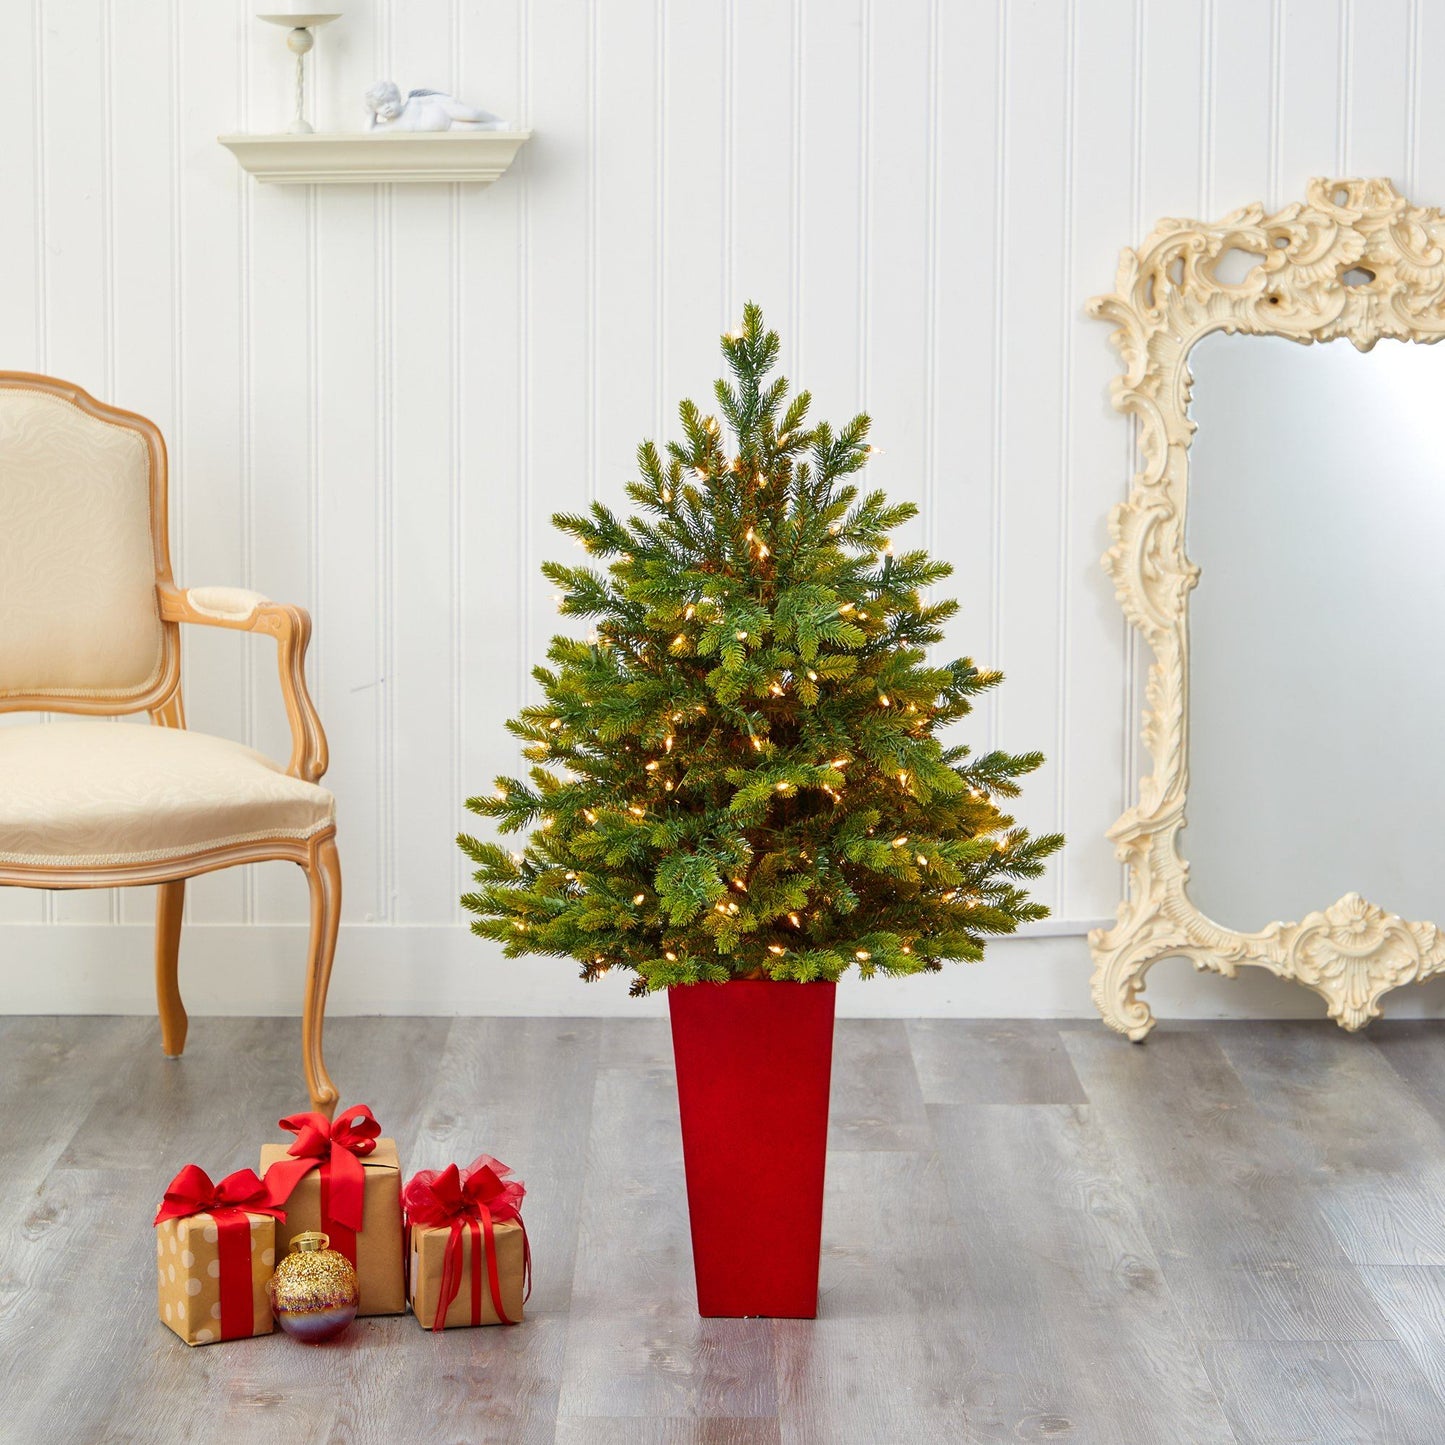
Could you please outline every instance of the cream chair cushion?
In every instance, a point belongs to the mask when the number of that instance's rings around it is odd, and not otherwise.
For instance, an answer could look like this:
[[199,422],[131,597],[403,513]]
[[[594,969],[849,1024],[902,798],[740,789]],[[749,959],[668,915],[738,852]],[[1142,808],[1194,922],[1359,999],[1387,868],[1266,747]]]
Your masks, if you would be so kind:
[[0,695],[36,693],[99,696],[132,693],[160,675],[163,633],[157,606],[151,512],[150,455],[143,437],[134,430],[90,415],[73,402],[41,391],[0,387],[0,670]]
[[334,799],[327,789],[290,776],[264,756],[228,739],[160,726],[98,721],[59,721],[0,727],[0,864],[104,868],[181,858],[215,847],[271,837],[305,839],[334,822]]

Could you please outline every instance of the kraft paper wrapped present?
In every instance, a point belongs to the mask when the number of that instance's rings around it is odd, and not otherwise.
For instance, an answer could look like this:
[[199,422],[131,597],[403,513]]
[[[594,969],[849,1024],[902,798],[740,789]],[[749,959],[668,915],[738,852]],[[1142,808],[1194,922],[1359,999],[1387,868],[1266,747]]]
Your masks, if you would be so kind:
[[189,1346],[272,1333],[273,1323],[266,1287],[274,1269],[278,1208],[271,1204],[267,1188],[251,1169],[237,1171],[214,1185],[204,1171],[192,1164],[182,1168],[170,1185],[155,1220],[158,1275],[158,1315]]
[[404,1194],[409,1240],[409,1302],[421,1326],[432,1329],[522,1322],[525,1301],[530,1292],[530,1248],[519,1210],[526,1190],[520,1181],[504,1180],[511,1170],[485,1154],[462,1172],[453,1163],[441,1171],[421,1171],[407,1184]]
[[259,1162],[274,1202],[285,1207],[285,1223],[277,1231],[277,1251],[284,1256],[295,1236],[309,1231],[328,1234],[331,1247],[345,1255],[357,1270],[360,1293],[359,1316],[403,1313],[406,1307],[404,1272],[400,1166],[394,1140],[380,1136],[380,1126],[367,1106],[359,1104],[330,1121],[322,1113],[306,1113],[282,1119],[279,1126],[297,1135],[295,1143],[263,1146]]

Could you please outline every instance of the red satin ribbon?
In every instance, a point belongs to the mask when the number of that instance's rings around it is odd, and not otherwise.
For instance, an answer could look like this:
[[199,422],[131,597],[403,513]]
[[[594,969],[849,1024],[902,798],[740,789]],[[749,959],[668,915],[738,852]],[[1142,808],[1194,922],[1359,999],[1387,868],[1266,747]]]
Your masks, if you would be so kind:
[[513,1221],[522,1226],[524,1258],[524,1301],[531,1294],[531,1250],[519,1209],[526,1190],[520,1181],[502,1179],[511,1171],[495,1159],[483,1154],[463,1174],[453,1163],[441,1171],[420,1171],[407,1185],[404,1194],[408,1227],[449,1228],[433,1330],[443,1330],[448,1309],[461,1290],[463,1230],[471,1234],[470,1286],[471,1324],[480,1325],[482,1312],[482,1262],[485,1258],[487,1282],[494,1311],[501,1323],[515,1323],[503,1308],[493,1225]]
[[356,1234],[363,1226],[365,1173],[361,1160],[374,1151],[381,1127],[367,1105],[356,1105],[331,1121],[321,1112],[302,1113],[281,1119],[278,1126],[298,1135],[286,1158],[275,1162],[267,1171],[266,1182],[276,1203],[284,1204],[304,1176],[314,1169],[319,1169],[321,1227],[330,1237],[331,1247],[341,1252],[356,1266]]
[[187,1164],[173,1179],[155,1216],[154,1224],[204,1213],[213,1217],[217,1227],[217,1252],[220,1301],[220,1339],[225,1340],[248,1337],[254,1333],[249,1213],[260,1213],[284,1220],[284,1212],[271,1197],[268,1187],[251,1169],[238,1170],[213,1185],[208,1175],[195,1164]]

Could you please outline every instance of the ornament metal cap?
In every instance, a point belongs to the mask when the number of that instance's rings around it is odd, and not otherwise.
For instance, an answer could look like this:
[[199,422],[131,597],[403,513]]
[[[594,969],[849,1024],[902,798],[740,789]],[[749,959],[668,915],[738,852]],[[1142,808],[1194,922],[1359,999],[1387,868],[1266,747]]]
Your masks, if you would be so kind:
[[293,1237],[290,1247],[292,1251],[305,1252],[324,1250],[329,1248],[330,1242],[329,1236],[323,1232],[307,1231]]

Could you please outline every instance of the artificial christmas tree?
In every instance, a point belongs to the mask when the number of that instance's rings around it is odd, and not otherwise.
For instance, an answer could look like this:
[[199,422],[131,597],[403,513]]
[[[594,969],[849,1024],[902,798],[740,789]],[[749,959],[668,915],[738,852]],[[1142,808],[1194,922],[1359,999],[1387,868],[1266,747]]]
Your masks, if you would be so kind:
[[1033,838],[999,807],[1043,757],[995,751],[979,756],[939,735],[1002,677],[965,659],[932,665],[926,656],[958,604],[921,598],[952,569],[918,550],[895,555],[888,535],[917,512],[849,481],[869,460],[868,417],[858,416],[840,431],[806,424],[808,393],[788,399],[785,379],[768,380],[779,346],[754,305],[721,346],[733,380],[717,382],[718,418],[682,403],[683,442],[639,448],[640,477],[627,491],[644,515],[624,520],[604,505],[553,520],[608,570],[547,564],[562,614],[592,620],[589,640],[555,637],[537,677],[544,698],[508,726],[526,745],[531,779],[498,778],[496,794],[467,801],[505,833],[531,831],[523,852],[462,836],[480,888],[464,897],[477,934],[501,942],[509,958],[534,952],[574,957],[588,980],[620,967],[634,971],[633,992],[731,980],[830,984],[852,966],[864,976],[937,971],[946,959],[981,959],[986,938],[1047,914],[1020,886],[1063,841],[1057,834]]

